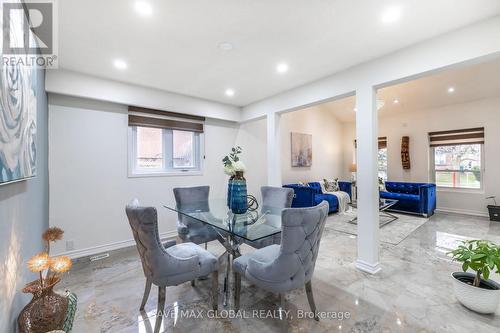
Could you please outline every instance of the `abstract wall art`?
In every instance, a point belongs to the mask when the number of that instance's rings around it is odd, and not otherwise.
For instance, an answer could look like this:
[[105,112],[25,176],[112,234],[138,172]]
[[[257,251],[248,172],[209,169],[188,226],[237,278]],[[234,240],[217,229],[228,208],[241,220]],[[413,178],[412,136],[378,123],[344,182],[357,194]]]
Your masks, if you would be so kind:
[[312,164],[312,135],[308,134],[298,133],[291,132],[291,163],[292,167],[310,167]]
[[26,66],[0,67],[0,185],[33,177],[36,175],[36,136],[37,128],[36,123],[37,111],[36,80],[37,71],[34,68]]

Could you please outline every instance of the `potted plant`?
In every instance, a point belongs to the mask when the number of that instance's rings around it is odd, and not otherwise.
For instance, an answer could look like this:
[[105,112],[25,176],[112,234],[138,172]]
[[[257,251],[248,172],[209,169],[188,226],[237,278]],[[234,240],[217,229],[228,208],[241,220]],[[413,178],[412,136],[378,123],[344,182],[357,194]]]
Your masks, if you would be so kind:
[[497,205],[496,198],[495,196],[490,196],[485,199],[492,199],[494,203],[494,205],[488,205],[487,207],[489,212],[490,220],[491,221],[499,221],[500,223],[500,206]]
[[[456,249],[449,252],[455,261],[462,262],[462,266],[463,272],[454,272],[452,275],[455,295],[459,302],[468,308],[476,312],[486,314],[493,313],[497,310],[500,299],[500,285],[489,279],[490,273],[493,272],[500,274],[500,247],[490,241],[484,240],[470,240],[464,242]],[[466,272],[470,269],[476,273],[474,274]]]

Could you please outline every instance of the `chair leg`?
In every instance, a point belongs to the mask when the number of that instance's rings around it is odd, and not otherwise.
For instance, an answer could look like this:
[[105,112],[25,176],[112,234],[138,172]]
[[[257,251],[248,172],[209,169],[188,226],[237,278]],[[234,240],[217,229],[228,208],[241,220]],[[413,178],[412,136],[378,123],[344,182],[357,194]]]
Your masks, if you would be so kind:
[[311,281],[308,281],[305,285],[306,292],[308,300],[311,310],[312,311],[314,312],[314,317],[316,321],[319,321],[319,318],[317,314],[316,307],[313,294]]
[[158,333],[160,332],[161,324],[163,317],[166,298],[166,286],[159,286],[158,289],[158,304],[156,317],[155,328],[154,333]]
[[152,284],[151,280],[147,279],[146,282],[145,289],[142,301],[140,308],[140,311],[143,311],[148,299],[150,292]]
[[218,272],[216,269],[212,274],[212,306],[213,310],[217,311],[218,309]]
[[241,276],[239,273],[235,272],[234,275],[234,282],[235,286],[234,295],[234,310],[237,311],[238,311],[240,307],[240,303],[241,283]]

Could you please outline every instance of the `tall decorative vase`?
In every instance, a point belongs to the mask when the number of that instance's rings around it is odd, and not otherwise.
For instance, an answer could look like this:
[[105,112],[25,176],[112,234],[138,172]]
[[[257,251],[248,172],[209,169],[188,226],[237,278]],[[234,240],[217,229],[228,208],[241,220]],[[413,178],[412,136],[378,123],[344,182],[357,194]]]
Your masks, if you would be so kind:
[[59,277],[47,285],[40,289],[40,281],[36,280],[28,284],[23,290],[24,293],[33,293],[33,299],[24,308],[21,312],[18,318],[19,331],[22,333],[43,333],[54,330],[63,330],[65,323],[68,305],[68,298],[60,295],[53,291],[53,287],[59,282]]
[[229,180],[228,187],[228,206],[234,214],[241,214],[245,213],[248,209],[247,198],[247,189],[246,180],[243,175],[243,172],[237,171],[235,175]]

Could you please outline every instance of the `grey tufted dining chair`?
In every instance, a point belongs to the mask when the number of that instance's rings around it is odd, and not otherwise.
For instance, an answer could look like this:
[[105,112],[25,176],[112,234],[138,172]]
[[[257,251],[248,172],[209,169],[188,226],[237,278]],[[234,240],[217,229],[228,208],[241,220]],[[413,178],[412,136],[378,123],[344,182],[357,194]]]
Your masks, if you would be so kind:
[[[184,243],[176,245],[170,243],[167,249],[160,242],[157,223],[157,210],[153,207],[142,207],[136,198],[130,203],[126,207],[126,212],[133,234],[141,260],[146,282],[145,290],[140,309],[142,311],[148,299],[152,283],[158,287],[158,313],[164,309],[166,298],[166,287],[178,285],[212,273],[212,308],[217,311],[218,303],[218,261],[214,255],[193,243]],[[162,315],[157,315],[154,332],[158,332],[161,326]]]
[[[182,242],[192,242],[196,244],[200,244],[205,243],[205,249],[208,242],[212,241],[217,239],[217,232],[211,227],[185,215],[178,213],[177,227],[178,235]],[[209,212],[209,204],[208,200],[209,196],[209,186],[198,186],[196,187],[190,187],[174,188],[173,191],[177,207],[186,211],[193,210],[191,211]]]
[[[317,313],[312,290],[311,281],[319,249],[320,242],[329,208],[328,202],[324,201],[315,207],[301,208],[289,208],[282,211],[282,234],[281,245],[271,245],[242,256],[234,260],[233,267],[235,274],[235,310],[239,310],[241,283],[241,276],[243,276],[253,284],[268,291],[280,294],[281,307],[284,307],[284,293],[301,287],[305,286],[307,296],[312,312]],[[319,320],[316,314],[314,319]]]
[[[292,204],[294,192],[292,188],[287,188],[267,186],[262,186],[261,189],[262,200],[262,204],[261,213],[265,213],[267,211],[272,211],[278,209],[290,208]],[[244,243],[258,249],[274,244],[280,244],[281,238],[281,233],[255,241],[244,240]]]

